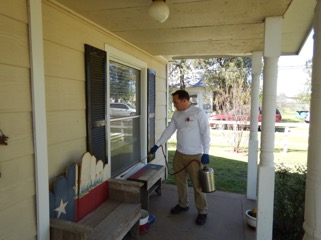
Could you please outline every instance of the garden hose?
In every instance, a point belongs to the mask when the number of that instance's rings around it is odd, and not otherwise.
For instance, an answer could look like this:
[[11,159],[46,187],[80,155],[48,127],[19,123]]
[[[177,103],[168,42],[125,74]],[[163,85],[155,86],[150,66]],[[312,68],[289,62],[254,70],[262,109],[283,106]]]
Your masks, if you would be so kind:
[[185,169],[193,162],[197,162],[201,168],[201,164],[199,160],[195,159],[191,160],[188,164],[181,169],[177,171],[172,173],[170,171],[169,173],[169,168],[167,158],[164,150],[163,145],[161,145],[162,151],[165,161],[168,171],[168,174],[172,176],[177,174]]

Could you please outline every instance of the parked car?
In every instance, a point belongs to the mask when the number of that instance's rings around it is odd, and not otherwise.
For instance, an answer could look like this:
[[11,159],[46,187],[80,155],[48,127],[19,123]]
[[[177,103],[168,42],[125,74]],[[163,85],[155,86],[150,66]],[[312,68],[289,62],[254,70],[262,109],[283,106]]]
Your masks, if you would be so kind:
[[[277,122],[275,123],[281,122],[282,118],[282,116],[279,110],[279,109],[276,108],[275,122]],[[259,112],[258,119],[259,122],[262,122],[262,110],[263,109],[259,108]]]
[[214,113],[209,116],[209,123],[211,128],[224,129],[228,128],[227,127],[227,124],[223,122],[224,123],[216,123],[213,121],[237,121],[246,122],[250,120],[250,115],[245,113],[244,112],[243,110],[235,109],[226,114],[220,114]]
[[[224,121],[238,121],[245,122],[250,121],[250,115],[248,114],[243,113],[241,110],[233,110],[227,114],[218,114],[214,113],[209,116],[209,123],[211,128],[224,129],[228,128],[226,123],[216,123],[213,121],[219,121],[217,120]],[[276,108],[275,121],[276,122],[281,122],[282,118],[282,116],[279,110],[277,109]],[[261,122],[262,120],[262,110],[263,109],[259,108],[258,122]],[[260,126],[259,129],[260,131]]]
[[309,111],[306,115],[306,116],[304,120],[307,124],[308,123],[310,122],[310,115]]
[[128,103],[110,103],[110,109],[112,118],[113,117],[117,117],[132,116],[136,114],[136,108],[130,104]]

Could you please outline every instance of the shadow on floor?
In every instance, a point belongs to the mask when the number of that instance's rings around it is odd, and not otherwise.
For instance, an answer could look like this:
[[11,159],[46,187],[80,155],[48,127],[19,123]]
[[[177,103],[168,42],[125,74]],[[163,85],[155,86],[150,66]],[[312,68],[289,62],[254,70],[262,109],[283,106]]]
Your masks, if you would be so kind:
[[[256,201],[248,200],[245,195],[239,194],[215,191],[217,192],[207,194],[208,206],[209,206],[207,223],[202,226],[195,225],[195,220],[197,216],[197,212],[194,206],[193,195],[193,188],[189,191],[191,202],[189,211],[174,215],[170,214],[170,209],[177,204],[177,200],[176,185],[162,184],[162,195],[160,196],[154,193],[150,196],[149,209],[149,213],[155,216],[156,220],[147,233],[140,236],[140,239],[147,240],[200,240],[255,240],[256,234],[255,229],[251,228],[247,225],[244,213],[247,209],[253,209],[256,205]],[[126,236],[124,240],[131,240],[130,236]]]

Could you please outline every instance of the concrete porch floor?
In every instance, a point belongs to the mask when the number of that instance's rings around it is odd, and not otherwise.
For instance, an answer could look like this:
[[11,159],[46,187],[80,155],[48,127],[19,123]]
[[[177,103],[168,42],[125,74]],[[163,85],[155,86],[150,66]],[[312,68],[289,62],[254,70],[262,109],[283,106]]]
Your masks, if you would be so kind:
[[[209,205],[207,223],[202,226],[196,225],[195,220],[197,216],[197,212],[194,206],[193,195],[193,189],[190,187],[190,207],[189,211],[174,215],[170,213],[170,209],[177,204],[177,198],[176,185],[162,184],[162,195],[158,196],[155,192],[150,196],[149,207],[149,213],[155,216],[156,220],[147,233],[140,236],[141,240],[194,240],[198,239],[205,240],[255,240],[256,236],[256,231],[247,225],[244,213],[247,209],[253,209],[256,205],[256,201],[248,200],[245,195],[240,194],[216,191],[216,192],[207,194],[208,206]],[[126,236],[124,240],[130,240],[130,236]]]

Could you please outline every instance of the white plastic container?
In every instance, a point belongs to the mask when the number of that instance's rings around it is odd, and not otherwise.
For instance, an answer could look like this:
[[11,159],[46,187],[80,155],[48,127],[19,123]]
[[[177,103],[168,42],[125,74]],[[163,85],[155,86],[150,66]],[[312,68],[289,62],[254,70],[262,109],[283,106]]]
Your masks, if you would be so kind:
[[256,218],[250,215],[249,212],[252,210],[248,210],[245,212],[246,218],[246,222],[247,220],[248,225],[254,228],[256,228]]
[[141,209],[141,217],[139,221],[139,225],[141,226],[147,224],[148,222],[149,216],[149,212],[143,209]]

